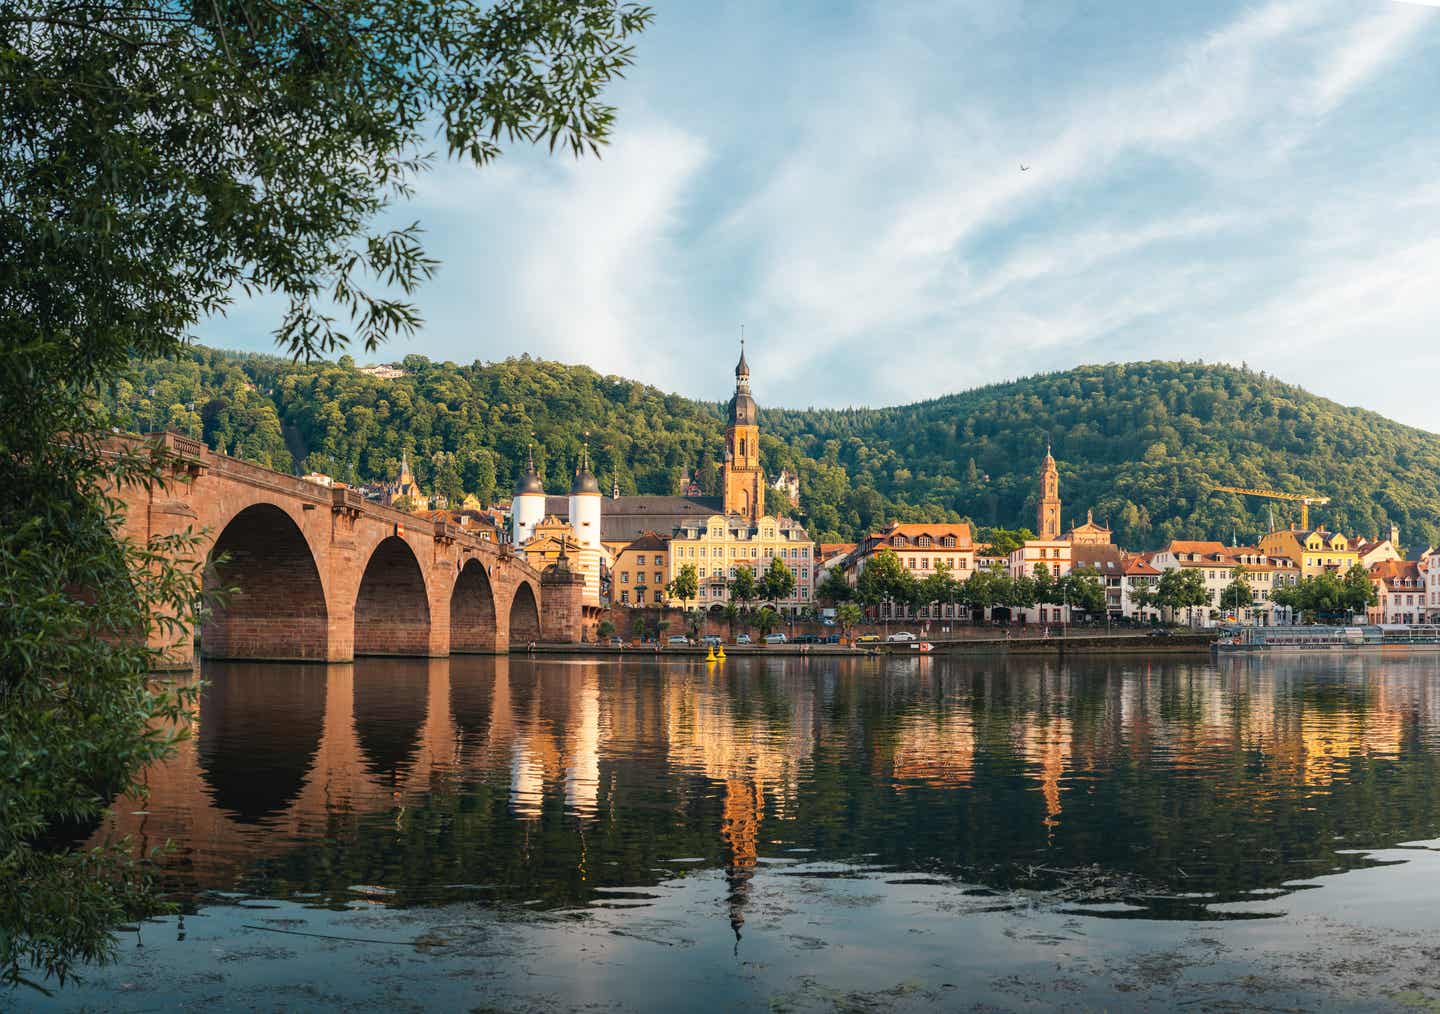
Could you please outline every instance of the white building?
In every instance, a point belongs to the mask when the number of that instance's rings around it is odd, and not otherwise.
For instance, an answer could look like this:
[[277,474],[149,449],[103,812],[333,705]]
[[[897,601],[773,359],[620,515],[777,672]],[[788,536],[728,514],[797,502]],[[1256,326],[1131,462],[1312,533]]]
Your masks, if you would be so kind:
[[[1151,565],[1162,571],[1175,569],[1198,570],[1202,575],[1208,596],[1208,605],[1185,611],[1197,625],[1212,626],[1227,622],[1268,625],[1293,623],[1292,610],[1273,604],[1274,591],[1283,585],[1298,583],[1301,569],[1289,558],[1268,555],[1261,549],[1251,546],[1225,546],[1219,541],[1172,540],[1170,544],[1152,556]],[[1253,594],[1253,606],[1234,612],[1221,609],[1221,595],[1234,579],[1236,566],[1244,568],[1244,576]]]
[[1397,624],[1409,624],[1426,622],[1428,593],[1426,578],[1417,561],[1387,560],[1369,567],[1369,574],[1377,592],[1377,604],[1367,609],[1367,620],[1372,623]]
[[[1006,563],[1010,578],[1034,577],[1043,566],[1054,580],[1068,575],[1072,568],[1072,544],[1067,538],[1029,540],[1011,552]],[[1040,604],[1033,607],[1012,610],[1012,617],[1023,617],[1025,622],[1044,624],[1070,622],[1070,608],[1062,605]]]
[[1440,622],[1440,549],[1431,549],[1421,556],[1420,567],[1425,583],[1426,607],[1427,617],[1430,622]]

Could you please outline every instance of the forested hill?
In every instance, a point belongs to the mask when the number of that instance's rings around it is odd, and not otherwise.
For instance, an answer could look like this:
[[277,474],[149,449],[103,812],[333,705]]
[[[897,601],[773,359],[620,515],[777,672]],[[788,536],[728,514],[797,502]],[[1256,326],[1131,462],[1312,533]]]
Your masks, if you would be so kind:
[[[1267,522],[1268,502],[1208,492],[1215,483],[1328,494],[1335,502],[1314,515],[1332,529],[1369,536],[1396,522],[1412,550],[1440,538],[1440,437],[1318,397],[1250,370],[1190,363],[1152,362],[1084,367],[982,388],[922,403],[883,409],[760,411],[767,472],[790,466],[801,476],[802,510],[817,540],[851,539],[890,519],[972,519],[981,525],[1034,526],[1036,474],[1048,439],[1059,464],[1066,524],[1093,509],[1129,548],[1155,547],[1172,537],[1256,538]],[[581,367],[522,358],[465,367],[406,356],[403,377],[385,380],[359,372],[351,360],[300,366],[282,358],[197,349],[183,362],[137,365],[134,376],[116,385],[115,402],[136,430],[166,426],[201,436],[209,445],[281,470],[320,470],[353,482],[392,477],[405,449],[424,488],[505,496],[531,440],[550,489],[562,492],[587,430],[596,471],[607,493],[616,478],[625,493],[674,493],[687,467],[713,492],[721,449],[722,408]],[[1276,522],[1294,517],[1292,508],[1274,505]]]

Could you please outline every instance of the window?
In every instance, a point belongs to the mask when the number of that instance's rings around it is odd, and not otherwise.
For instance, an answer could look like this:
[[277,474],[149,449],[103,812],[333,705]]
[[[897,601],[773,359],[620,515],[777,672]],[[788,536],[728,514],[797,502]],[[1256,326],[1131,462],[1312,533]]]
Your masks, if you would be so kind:
[[655,574],[655,582],[658,584],[664,584],[663,572],[656,571]]
[[626,584],[630,583],[630,572],[621,572],[621,583]]
[[621,595],[621,600],[622,604],[629,604],[629,590],[622,590]]
[[801,570],[800,575],[802,579],[808,579],[809,575],[809,571],[808,567],[802,567]]
[[942,547],[947,548],[954,548],[958,542],[954,536],[943,536],[941,542]]
[[707,576],[707,571],[705,567],[700,567],[698,573],[698,577],[703,578]]
[[917,546],[921,548],[929,548],[931,545],[931,537],[927,535],[920,535],[916,541]]

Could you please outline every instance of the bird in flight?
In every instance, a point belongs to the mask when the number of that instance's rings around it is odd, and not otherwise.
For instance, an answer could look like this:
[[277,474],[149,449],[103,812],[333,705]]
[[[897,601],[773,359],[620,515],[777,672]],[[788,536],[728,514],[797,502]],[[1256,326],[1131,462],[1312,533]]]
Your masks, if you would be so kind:
[[1021,172],[1028,171],[1030,167],[1025,165],[1022,162],[1019,166]]

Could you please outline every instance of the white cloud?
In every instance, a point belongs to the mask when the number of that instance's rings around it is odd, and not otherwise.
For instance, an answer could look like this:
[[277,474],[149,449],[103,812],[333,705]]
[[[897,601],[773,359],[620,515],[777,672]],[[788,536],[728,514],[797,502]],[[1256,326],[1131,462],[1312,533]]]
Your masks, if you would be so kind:
[[[946,110],[925,99],[955,84],[912,75],[899,80],[862,65],[826,107],[810,110],[806,128],[770,182],[733,213],[727,229],[756,251],[763,267],[747,316],[768,321],[792,343],[779,355],[784,372],[900,341],[923,355],[929,370],[897,366],[863,374],[863,398],[872,402],[944,394],[979,363],[993,375],[1024,372],[1028,356],[1092,345],[1104,336],[1169,313],[1155,329],[1167,337],[1151,353],[1194,355],[1179,322],[1211,312],[1226,315],[1219,277],[1242,289],[1250,282],[1238,262],[1272,273],[1276,268],[1247,245],[1271,246],[1287,231],[1303,231],[1330,195],[1296,189],[1286,179],[1297,153],[1317,128],[1316,112],[1332,110],[1403,54],[1418,29],[1436,24],[1429,13],[1392,7],[1358,18],[1352,5],[1305,2],[1275,2],[1174,53],[1156,52],[1154,74],[1040,108],[1030,120],[988,115],[982,102]],[[1139,160],[1170,166],[1174,176],[1194,178],[1183,208],[1143,206],[1111,225],[1089,225],[1073,205]],[[841,404],[856,400],[855,389],[841,382],[817,399]],[[1018,231],[1028,238],[995,249],[995,238]],[[878,67],[893,67],[893,55],[882,46],[873,58]],[[864,145],[849,144],[855,124],[866,125]],[[1061,221],[1052,227],[1037,223],[1053,207]],[[1193,249],[1168,263],[1164,250]],[[1195,265],[1220,258],[1208,272]],[[1390,196],[1371,194],[1385,208]]]
[[1416,39],[1420,27],[1434,17],[1414,5],[1390,4],[1355,27],[1349,41],[1333,54],[1322,69],[1315,86],[1311,102],[1315,112],[1323,114],[1333,109],[1352,91],[1368,80]]

